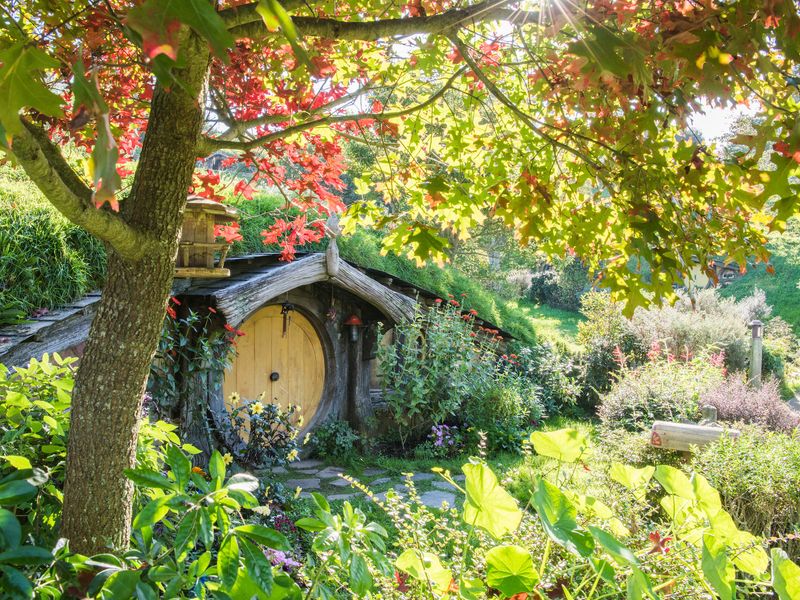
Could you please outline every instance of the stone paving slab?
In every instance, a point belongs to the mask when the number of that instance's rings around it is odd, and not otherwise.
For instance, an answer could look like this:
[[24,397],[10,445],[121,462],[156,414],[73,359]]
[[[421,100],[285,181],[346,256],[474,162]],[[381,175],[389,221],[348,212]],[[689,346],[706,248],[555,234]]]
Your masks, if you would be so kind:
[[346,500],[354,498],[358,494],[354,493],[344,493],[340,494],[336,494],[328,496],[327,499],[330,501],[342,500]]
[[363,477],[373,477],[378,475],[382,475],[386,473],[385,469],[377,468],[368,468],[363,471]]
[[315,473],[316,477],[323,479],[329,479],[337,477],[345,472],[345,470],[341,468],[337,467],[326,467],[326,468]]
[[290,463],[290,468],[297,470],[310,469],[317,469],[324,466],[324,462],[320,460],[314,459],[306,459]]
[[426,506],[430,508],[440,508],[443,502],[447,502],[450,507],[454,506],[455,502],[455,497],[452,493],[436,490],[431,490],[420,495],[420,501]]
[[416,473],[412,475],[412,479],[415,483],[425,481],[430,481],[438,478],[439,476],[435,474],[431,473]]
[[320,485],[320,478],[305,478],[303,479],[296,479],[286,480],[285,485],[289,488],[293,488],[300,487],[304,489],[319,489]]
[[378,486],[386,484],[392,481],[392,477],[384,477],[382,478],[376,479],[370,482],[369,483],[370,486]]
[[340,478],[336,478],[338,479],[328,482],[328,483],[333,486],[338,487],[346,487],[350,486],[350,484],[347,480]]
[[432,483],[432,486],[437,489],[451,492],[455,490],[454,486],[450,483],[446,481],[442,480],[443,481],[436,481]]

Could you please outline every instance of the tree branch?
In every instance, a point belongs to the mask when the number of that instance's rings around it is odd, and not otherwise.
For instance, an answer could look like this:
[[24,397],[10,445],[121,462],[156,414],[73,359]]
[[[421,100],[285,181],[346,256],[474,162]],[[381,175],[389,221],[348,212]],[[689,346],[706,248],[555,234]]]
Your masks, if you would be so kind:
[[280,139],[320,126],[352,121],[371,119],[379,121],[384,121],[404,116],[423,109],[432,104],[442,97],[447,90],[451,88],[456,79],[465,71],[467,67],[462,67],[453,74],[437,92],[433,94],[423,102],[397,111],[377,113],[361,113],[342,115],[330,115],[290,126],[278,131],[272,132],[251,140],[237,141],[202,136],[199,145],[198,154],[205,155],[215,151],[227,149],[229,150],[248,151],[275,140]]
[[497,87],[494,82],[489,79],[469,54],[469,48],[453,33],[449,37],[476,76],[485,86],[491,95],[504,105],[521,121],[539,136],[550,144],[563,150],[582,160],[598,171],[602,171],[602,165],[598,164],[592,157],[581,151],[550,136],[537,125],[536,120],[522,110]]
[[45,131],[30,122],[23,121],[24,129],[12,139],[11,151],[27,174],[57,210],[74,223],[98,238],[109,243],[119,255],[128,260],[136,261],[146,254],[155,240],[127,224],[119,214],[96,208],[92,202],[92,192],[66,162],[61,153],[49,139]]
[[[399,37],[422,34],[439,34],[455,29],[490,21],[505,21],[518,23],[531,22],[537,23],[540,16],[536,13],[504,7],[513,0],[486,0],[465,8],[454,8],[441,13],[429,16],[387,19],[368,21],[343,21],[334,19],[299,16],[291,17],[300,36],[311,36],[329,39],[372,41],[393,37]],[[248,10],[259,19],[246,19],[240,14],[252,4],[239,8],[240,13],[239,18],[228,20],[231,33],[238,38],[261,39],[274,34],[266,30],[254,7]]]

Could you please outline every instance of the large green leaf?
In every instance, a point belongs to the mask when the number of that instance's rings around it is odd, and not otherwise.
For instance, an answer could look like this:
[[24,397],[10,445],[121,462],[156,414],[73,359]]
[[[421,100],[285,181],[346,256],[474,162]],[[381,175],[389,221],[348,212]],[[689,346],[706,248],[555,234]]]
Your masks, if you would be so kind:
[[726,545],[712,535],[707,534],[703,537],[701,565],[704,576],[718,594],[721,600],[734,600],[736,596],[735,569],[728,559]]
[[167,515],[170,509],[167,503],[172,499],[172,495],[165,495],[150,501],[135,517],[133,523],[133,529],[139,529],[152,525],[160,521],[163,517]]
[[114,573],[107,579],[103,588],[103,597],[108,600],[129,600],[135,597],[135,592],[137,585],[140,581],[141,575],[140,571],[126,570],[122,570]]
[[620,542],[611,534],[597,527],[589,526],[588,528],[594,538],[611,556],[619,565],[638,565],[639,561],[632,551]]
[[20,571],[12,567],[4,565],[0,565],[0,573],[2,573],[2,578],[0,578],[0,589],[7,594],[8,600],[28,600],[33,598],[33,588],[27,577]]
[[586,435],[578,430],[567,428],[548,432],[538,431],[531,434],[530,440],[538,454],[556,459],[565,462],[575,462],[583,456],[589,447],[589,441]]
[[774,589],[780,600],[800,600],[800,567],[789,559],[785,551],[778,548],[773,548],[771,552],[772,564],[772,581]]
[[371,575],[367,564],[363,557],[354,553],[351,558],[349,568],[349,577],[350,589],[355,593],[356,597],[364,597],[373,585],[373,579]]
[[0,509],[0,549],[5,550],[19,546],[21,539],[21,526],[16,516],[11,512],[5,509]]
[[477,464],[466,464],[461,468],[466,477],[465,485],[466,495],[463,513],[463,518],[466,523],[480,527],[484,529],[497,539],[508,533],[515,531],[521,522],[522,514],[515,499],[499,485],[497,478],[490,468],[481,462]]
[[0,484],[0,506],[13,506],[21,502],[31,498],[36,494],[36,488],[26,480],[20,479],[13,480]]
[[23,545],[0,553],[0,563],[15,565],[37,565],[46,563],[52,561],[53,557],[51,552],[47,549],[28,545]]
[[433,590],[440,594],[444,593],[449,589],[452,578],[451,572],[447,569],[443,567],[438,557],[434,554],[427,552],[422,552],[412,549],[408,549],[401,554],[394,563],[397,569],[408,574],[415,579],[422,582],[427,585],[429,584]]
[[249,575],[259,586],[263,590],[268,594],[271,592],[273,585],[273,577],[272,566],[262,550],[254,544],[245,539],[240,540],[240,547],[244,560],[245,566]]
[[694,488],[691,482],[685,473],[674,467],[666,465],[658,465],[655,470],[654,476],[664,488],[668,494],[677,496],[689,500],[695,500]]
[[285,535],[274,529],[257,524],[246,524],[237,527],[232,530],[237,536],[244,536],[262,545],[275,549],[285,551],[291,550],[291,545],[288,541]]
[[649,598],[653,600],[659,600],[648,577],[639,568],[634,567],[626,582],[626,596],[627,600],[642,600],[645,598]]
[[637,499],[642,499],[646,492],[647,486],[655,472],[655,467],[651,466],[647,466],[642,468],[637,468],[616,462],[611,465],[609,473],[610,478],[634,492]]
[[56,117],[63,115],[61,108],[62,99],[44,85],[42,77],[45,71],[59,67],[60,63],[32,44],[21,42],[0,51],[0,122],[7,136],[11,136],[22,131],[22,124],[19,118],[19,111],[24,108],[31,108],[43,114]]
[[538,574],[534,568],[530,553],[525,549],[517,545],[496,546],[486,553],[487,577],[487,584],[503,593],[507,597],[526,592],[531,592],[538,581]]
[[232,587],[236,581],[238,575],[240,554],[238,542],[235,536],[229,535],[225,537],[220,545],[217,561],[217,572],[221,582],[228,588]]
[[566,496],[555,486],[542,478],[540,478],[533,496],[532,501],[544,528],[552,540],[574,553],[587,557],[592,553],[594,546],[592,538],[588,533],[579,529],[576,520],[576,509]]
[[161,489],[167,491],[177,491],[178,489],[175,481],[169,479],[157,472],[145,469],[126,469],[124,472],[126,476],[138,486],[157,489]]

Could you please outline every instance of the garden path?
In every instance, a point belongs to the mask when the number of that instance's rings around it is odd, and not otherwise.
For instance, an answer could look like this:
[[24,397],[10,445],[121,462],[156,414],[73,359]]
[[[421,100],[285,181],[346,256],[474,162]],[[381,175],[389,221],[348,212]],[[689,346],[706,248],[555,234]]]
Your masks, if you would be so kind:
[[[385,500],[390,489],[402,496],[407,496],[409,491],[404,475],[388,473],[385,469],[372,467],[358,471],[344,467],[326,465],[323,461],[308,459],[291,463],[288,468],[276,468],[272,470],[271,476],[284,484],[289,491],[300,488],[299,496],[303,498],[310,497],[311,492],[320,492],[330,501],[359,499],[366,499],[366,494],[352,485],[345,477],[350,477],[367,486],[377,499]],[[420,502],[429,508],[439,509],[444,501],[451,507],[456,505],[462,495],[450,484],[434,473],[415,473],[411,477]],[[458,482],[464,479],[464,475],[454,475],[454,480]]]

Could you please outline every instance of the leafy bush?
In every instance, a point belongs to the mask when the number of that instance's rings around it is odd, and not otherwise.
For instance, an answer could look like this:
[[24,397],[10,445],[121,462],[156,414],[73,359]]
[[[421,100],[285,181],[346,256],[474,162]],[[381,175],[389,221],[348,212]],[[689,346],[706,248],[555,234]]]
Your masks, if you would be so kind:
[[681,293],[674,305],[639,309],[635,312],[631,324],[632,330],[643,347],[659,346],[677,357],[693,356],[706,352],[725,351],[725,365],[731,370],[745,369],[748,363],[749,349],[748,331],[744,315],[752,306],[739,307],[735,301],[720,297],[714,289],[701,290],[693,298]]
[[[541,404],[540,413],[557,414],[576,405],[583,391],[583,382],[580,362],[573,354],[549,342],[516,348],[517,370],[536,386],[537,405]],[[531,399],[534,390],[531,390]],[[533,417],[538,419],[539,415]]]
[[649,428],[654,420],[667,420],[671,421],[694,420],[699,419],[700,398],[703,393],[723,382],[722,369],[707,358],[699,357],[686,362],[660,359],[631,370],[624,368],[611,390],[604,396],[598,409],[598,415],[605,426],[622,428],[632,431],[642,431]]
[[790,433],[800,425],[800,414],[792,410],[781,398],[778,383],[774,378],[763,382],[760,388],[749,385],[742,375],[737,374],[729,377],[715,386],[701,393],[700,398],[700,406],[710,405],[716,407],[719,420],[735,421],[759,425],[774,431]]
[[541,264],[539,269],[532,274],[531,282],[528,292],[529,298],[534,302],[568,310],[578,310],[581,305],[581,298],[589,287],[588,269],[577,257],[568,256],[562,259]]
[[463,400],[488,386],[496,372],[497,339],[490,333],[475,334],[472,329],[472,319],[463,319],[457,301],[452,300],[449,304],[418,313],[413,321],[395,325],[393,344],[378,346],[378,359],[382,375],[383,396],[388,406],[389,415],[398,426],[397,431],[400,443],[404,448],[408,442],[417,442],[433,425],[443,423],[457,415]]
[[275,403],[265,403],[263,393],[256,400],[241,402],[238,393],[232,393],[228,403],[233,407],[230,413],[233,430],[240,440],[245,440],[243,447],[233,449],[236,459],[244,465],[261,468],[265,467],[284,466],[297,458],[299,451],[298,441],[299,429],[303,423],[303,416],[298,414],[299,405],[289,405],[286,409]]
[[331,419],[315,428],[310,438],[309,443],[312,455],[326,459],[335,459],[341,461],[345,461],[354,455],[361,437],[353,430],[347,421]]
[[614,359],[614,351],[618,348],[631,361],[635,363],[640,362],[644,357],[646,348],[633,330],[629,321],[622,313],[622,305],[612,301],[609,294],[604,292],[589,292],[583,296],[581,311],[587,319],[578,325],[578,341],[585,349],[582,358],[587,401],[592,407],[599,399],[601,394],[609,389],[613,381],[612,374],[619,370],[620,366]]
[[473,330],[475,310],[462,315],[457,300],[418,314],[413,322],[397,325],[394,332],[395,344],[378,347],[384,394],[390,417],[398,424],[397,433],[402,446],[421,441],[431,426],[460,423],[473,428],[486,430],[492,439],[492,432],[515,432],[531,419],[540,419],[542,412],[535,383],[518,363],[517,355],[499,355],[500,338],[496,331],[483,329]]
[[[800,531],[800,436],[767,432],[754,427],[744,427],[738,439],[724,437],[717,442],[700,448],[693,456],[691,466],[695,471],[703,473],[720,493],[726,508],[739,526],[759,535],[778,537]],[[795,542],[790,547],[795,558],[800,557],[800,542]]]

